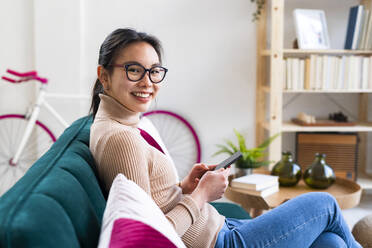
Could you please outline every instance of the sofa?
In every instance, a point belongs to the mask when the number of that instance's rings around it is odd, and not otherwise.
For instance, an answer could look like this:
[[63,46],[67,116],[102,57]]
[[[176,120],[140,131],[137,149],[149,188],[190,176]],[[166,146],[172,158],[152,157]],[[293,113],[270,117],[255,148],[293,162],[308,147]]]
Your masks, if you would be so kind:
[[[97,247],[99,239],[103,214],[105,209],[107,196],[102,193],[101,185],[98,179],[94,160],[89,149],[89,136],[92,117],[86,116],[74,122],[70,127],[66,129],[60,137],[46,153],[34,163],[24,176],[7,192],[0,199],[0,248],[11,247]],[[249,214],[244,211],[240,206],[230,203],[212,203],[220,213],[228,217],[243,218],[249,218]]]

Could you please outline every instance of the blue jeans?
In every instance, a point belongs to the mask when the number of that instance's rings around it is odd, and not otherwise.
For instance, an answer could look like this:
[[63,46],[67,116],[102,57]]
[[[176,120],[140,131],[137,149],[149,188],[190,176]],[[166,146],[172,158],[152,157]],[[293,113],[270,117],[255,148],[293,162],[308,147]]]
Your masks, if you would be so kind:
[[302,195],[284,203],[278,207],[260,216],[250,220],[241,220],[226,218],[225,225],[219,233],[215,247],[218,248],[237,247],[241,248],[252,247],[262,248],[266,247],[285,248],[305,248],[309,247],[314,248],[318,247],[333,248],[348,248],[361,247],[354,239],[341,213],[341,211],[334,197],[327,193],[314,193],[316,192]]

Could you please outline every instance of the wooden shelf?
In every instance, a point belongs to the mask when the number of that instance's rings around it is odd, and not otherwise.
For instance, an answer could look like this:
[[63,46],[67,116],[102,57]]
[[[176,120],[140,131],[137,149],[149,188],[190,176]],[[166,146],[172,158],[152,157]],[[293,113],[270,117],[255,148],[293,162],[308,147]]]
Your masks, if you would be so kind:
[[[294,94],[301,93],[307,94],[310,93],[372,93],[372,89],[330,89],[308,90],[304,90],[306,89],[300,90],[289,90],[285,89],[284,88],[283,93],[289,93],[287,94],[294,93]],[[270,91],[270,86],[263,86],[262,89],[265,93],[269,93]]]
[[372,93],[372,89],[325,89],[323,90],[283,90],[283,93]]
[[[372,51],[370,50],[336,50],[332,49],[318,50],[307,49],[309,50],[299,49],[283,49],[283,57],[292,56],[305,56],[313,54],[326,55],[372,55]],[[263,50],[261,53],[262,56],[270,56],[272,52],[271,50]]]
[[[281,127],[281,131],[284,132],[372,132],[372,123],[367,123],[361,124],[361,123],[354,126],[303,126],[290,122],[284,122]],[[260,123],[264,129],[268,130],[271,128],[270,127],[268,122],[267,122]]]
[[322,126],[314,127],[302,126],[295,124],[291,122],[284,122],[282,126],[282,132],[372,132],[372,123],[360,124],[353,126]]

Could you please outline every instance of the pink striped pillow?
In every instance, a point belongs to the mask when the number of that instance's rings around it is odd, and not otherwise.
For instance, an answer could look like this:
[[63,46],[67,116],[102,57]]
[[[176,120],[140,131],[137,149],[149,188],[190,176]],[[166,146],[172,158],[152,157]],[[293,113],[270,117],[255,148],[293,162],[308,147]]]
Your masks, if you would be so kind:
[[186,248],[186,247],[176,232],[173,226],[167,219],[161,210],[147,193],[135,183],[127,178],[122,174],[118,174],[115,178],[111,187],[103,217],[101,230],[98,248],[119,247],[171,247]]
[[166,237],[161,233],[150,226],[141,222],[132,219],[124,218],[120,218],[115,220],[112,231],[111,236],[109,247],[112,248],[135,248],[139,247],[144,248],[176,248],[176,246]]

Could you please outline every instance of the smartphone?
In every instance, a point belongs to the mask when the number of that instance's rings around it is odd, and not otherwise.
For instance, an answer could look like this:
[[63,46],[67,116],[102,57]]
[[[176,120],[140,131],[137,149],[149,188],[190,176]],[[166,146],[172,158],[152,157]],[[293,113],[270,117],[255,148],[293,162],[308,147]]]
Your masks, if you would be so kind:
[[214,170],[219,170],[217,169],[223,168],[225,169],[237,160],[242,157],[242,155],[240,151],[237,151],[237,152],[230,156],[230,157],[223,161],[219,164],[218,164]]

